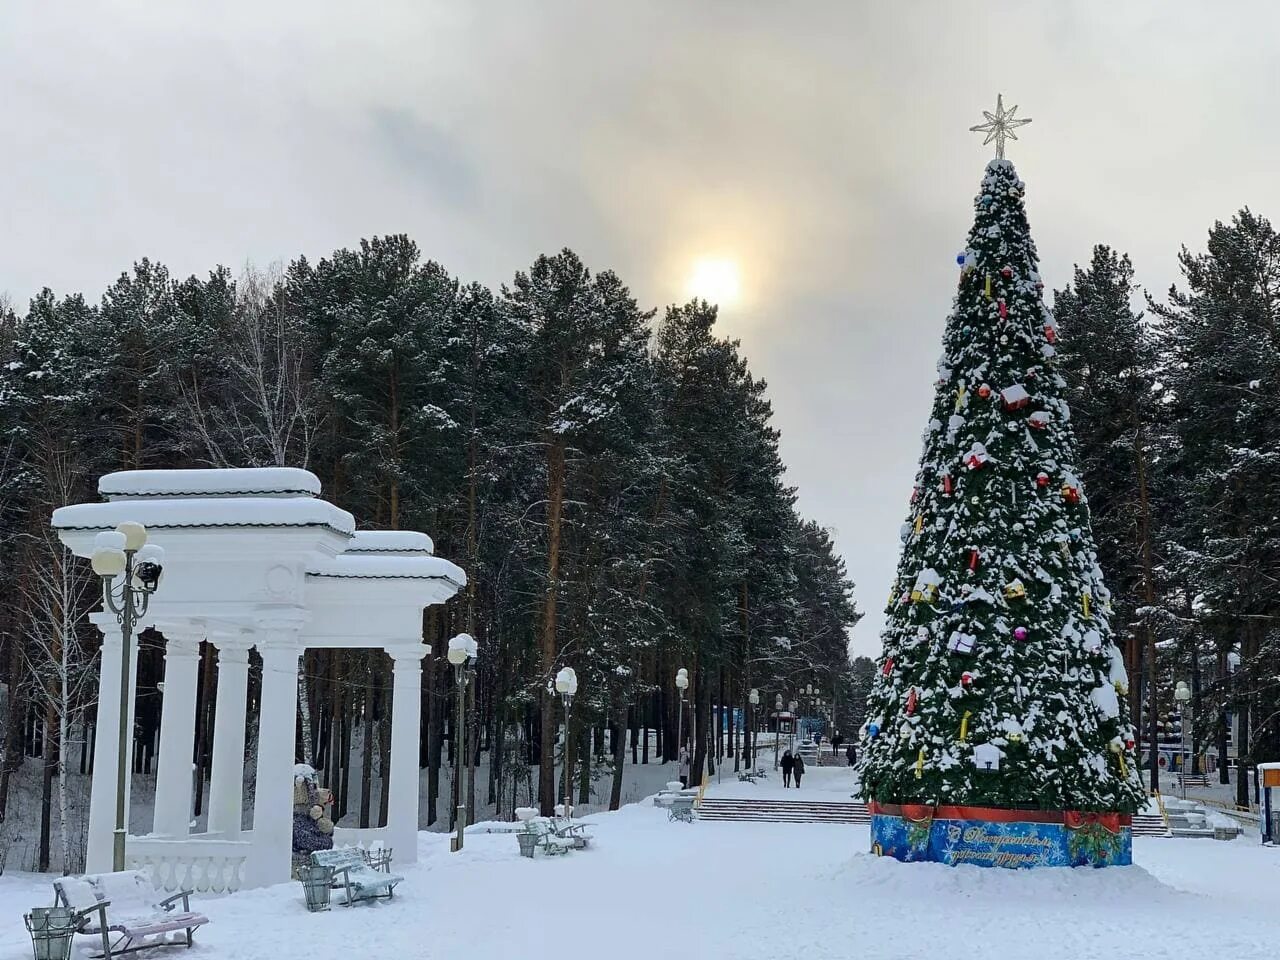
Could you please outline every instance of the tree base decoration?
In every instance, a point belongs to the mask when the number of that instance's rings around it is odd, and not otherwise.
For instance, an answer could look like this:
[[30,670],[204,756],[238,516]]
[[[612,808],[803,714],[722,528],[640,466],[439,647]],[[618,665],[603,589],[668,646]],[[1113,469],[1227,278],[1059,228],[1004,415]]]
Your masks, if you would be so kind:
[[972,806],[932,806],[920,804],[883,804],[870,802],[872,853],[906,862],[936,862],[950,865],[971,864],[976,866],[1014,868],[1130,865],[1132,861],[1131,816],[1127,814],[1068,811],[1021,810]]

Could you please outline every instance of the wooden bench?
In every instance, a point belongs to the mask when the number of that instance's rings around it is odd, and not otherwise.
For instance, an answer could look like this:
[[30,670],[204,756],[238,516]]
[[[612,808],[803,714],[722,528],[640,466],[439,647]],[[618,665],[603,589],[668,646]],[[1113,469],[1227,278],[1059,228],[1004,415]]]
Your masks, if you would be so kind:
[[[97,960],[106,960],[124,954],[160,946],[192,946],[194,931],[209,921],[207,917],[191,911],[189,900],[192,891],[183,891],[158,900],[150,875],[145,871],[122,871],[76,878],[65,877],[54,880],[56,904],[68,907],[75,913],[77,933],[101,938],[101,952],[90,955]],[[167,934],[180,932],[183,936],[169,940]],[[182,902],[182,911],[177,910],[177,901]]]
[[404,878],[394,874],[373,869],[366,861],[363,853],[354,846],[327,850],[314,851],[311,855],[311,861],[314,866],[324,867],[333,871],[333,888],[344,890],[346,898],[344,904],[348,906],[360,900],[393,899],[395,886]]

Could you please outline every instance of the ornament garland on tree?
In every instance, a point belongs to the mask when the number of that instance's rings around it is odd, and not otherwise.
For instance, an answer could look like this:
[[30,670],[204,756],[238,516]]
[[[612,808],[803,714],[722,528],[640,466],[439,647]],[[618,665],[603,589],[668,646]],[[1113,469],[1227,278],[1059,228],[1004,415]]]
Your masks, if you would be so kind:
[[[890,603],[858,766],[864,798],[876,805],[960,805],[1016,811],[1133,813],[1146,801],[1133,750],[1134,733],[1120,688],[1128,685],[1108,619],[1107,592],[1097,561],[1087,501],[1075,473],[1076,442],[1053,357],[1058,328],[1042,301],[1036,253],[1025,219],[1022,184],[1011,162],[996,158],[986,169],[966,250],[956,258],[961,271],[954,307],[947,323],[931,419],[926,434],[896,582],[914,584],[909,603]],[[999,104],[984,132],[1013,116]],[[897,736],[877,736],[882,729],[899,731]]]

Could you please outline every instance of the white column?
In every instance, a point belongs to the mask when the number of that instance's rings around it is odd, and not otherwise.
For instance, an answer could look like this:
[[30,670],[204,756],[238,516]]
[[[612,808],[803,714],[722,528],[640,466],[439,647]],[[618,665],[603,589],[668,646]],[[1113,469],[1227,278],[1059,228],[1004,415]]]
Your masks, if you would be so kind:
[[391,758],[386,835],[396,863],[416,862],[419,815],[419,763],[421,708],[421,660],[428,649],[420,645],[410,650],[388,650],[394,660],[391,742]]
[[[119,751],[120,690],[123,646],[121,626],[113,613],[100,611],[90,615],[90,619],[101,631],[103,639],[100,661],[99,689],[86,856],[86,871],[90,873],[111,872],[113,865],[113,834],[116,817],[116,794]],[[137,639],[135,634],[132,645],[127,748],[132,751],[133,712],[136,696]],[[132,770],[132,755],[126,769],[125,798],[125,822],[127,827]]]
[[188,835],[192,811],[193,761],[201,635],[190,626],[168,626],[165,630],[165,665],[161,715],[159,753],[157,767],[153,832],[164,837],[184,838]]
[[208,832],[223,833],[227,840],[238,838],[242,825],[242,813],[247,701],[248,644],[238,639],[215,636],[210,638],[218,648],[218,679],[208,813]]
[[288,881],[291,870],[292,836],[292,803],[296,741],[297,673],[300,650],[297,645],[297,626],[289,628],[269,627],[259,632],[256,643],[263,662],[253,821],[253,842],[247,869],[247,885],[255,887]]

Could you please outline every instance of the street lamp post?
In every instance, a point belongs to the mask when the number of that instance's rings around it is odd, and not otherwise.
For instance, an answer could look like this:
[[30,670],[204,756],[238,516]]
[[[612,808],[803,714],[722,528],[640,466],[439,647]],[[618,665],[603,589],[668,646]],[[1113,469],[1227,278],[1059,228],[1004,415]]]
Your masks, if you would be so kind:
[[113,871],[125,870],[126,811],[126,781],[131,754],[129,715],[132,639],[137,622],[147,611],[150,597],[158,587],[163,568],[164,550],[156,545],[148,545],[145,526],[135,522],[123,522],[113,531],[100,533],[96,536],[91,561],[93,570],[103,581],[104,606],[115,614],[121,626],[123,639],[118,740],[115,829],[113,836]]
[[755,735],[757,723],[756,709],[760,700],[759,689],[751,688],[748,695],[749,715],[747,719],[744,741],[747,755],[747,768],[749,773],[753,771],[756,757],[756,748]]
[[683,745],[683,732],[682,728],[683,712],[685,701],[685,693],[689,685],[688,669],[682,667],[678,669],[675,680],[675,684],[678,690],[678,715],[677,738],[677,762],[679,767],[681,752]]
[[789,712],[791,716],[791,720],[789,730],[789,749],[794,755],[796,726],[798,718],[798,709],[799,705],[797,701],[791,700],[789,706]]
[[457,804],[455,818],[456,833],[451,845],[452,852],[459,852],[463,849],[467,812],[466,783],[463,774],[463,758],[468,748],[468,740],[466,734],[466,691],[474,675],[474,664],[478,654],[478,644],[469,634],[461,633],[449,640],[447,658],[454,669],[457,692],[457,714],[455,726],[456,741],[454,747],[455,771],[454,775]]
[[1182,794],[1184,801],[1187,797],[1187,786],[1188,764],[1193,762],[1193,747],[1190,739],[1191,727],[1191,708],[1192,692],[1186,681],[1179,681],[1176,686],[1174,694],[1175,699],[1179,704],[1181,723],[1181,734],[1183,753],[1182,767],[1180,777],[1182,785]]
[[781,716],[784,706],[783,698],[780,693],[775,696],[775,748],[774,769],[776,770],[779,765],[779,748],[781,729]]
[[555,679],[555,689],[560,695],[563,703],[565,715],[565,739],[564,754],[565,776],[563,809],[566,820],[571,817],[570,798],[571,794],[570,779],[571,774],[570,751],[570,719],[572,702],[577,690],[578,683],[575,671],[570,667],[564,667],[558,673]]

